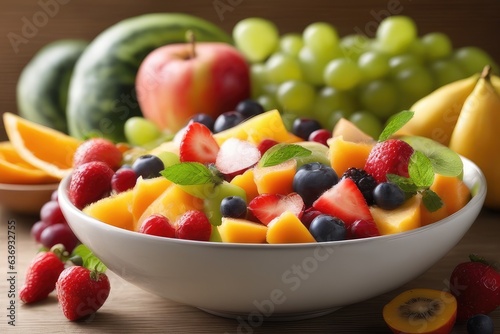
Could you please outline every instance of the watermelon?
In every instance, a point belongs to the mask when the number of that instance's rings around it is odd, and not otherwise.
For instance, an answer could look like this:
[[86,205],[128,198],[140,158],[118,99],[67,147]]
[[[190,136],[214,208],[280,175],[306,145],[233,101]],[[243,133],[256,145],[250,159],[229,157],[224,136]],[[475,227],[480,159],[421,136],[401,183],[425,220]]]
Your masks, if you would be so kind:
[[68,132],[66,117],[66,110],[68,89],[71,76],[76,62],[87,46],[89,42],[83,40],[63,39],[48,44],[38,51],[25,67],[22,71],[18,81],[16,91],[18,112],[20,116],[26,119],[49,127],[67,134]]
[[186,42],[186,31],[193,31],[197,41],[212,41],[232,43],[231,37],[225,32],[213,24],[200,18],[185,14],[169,13],[155,13],[138,16],[123,20],[105,30],[93,40],[77,62],[70,84],[68,102],[67,113],[69,132],[72,136],[83,139],[97,136],[106,138],[116,142],[126,141],[124,133],[124,122],[132,116],[142,116],[135,92],[135,78],[140,65],[143,60],[151,51],[166,44]]

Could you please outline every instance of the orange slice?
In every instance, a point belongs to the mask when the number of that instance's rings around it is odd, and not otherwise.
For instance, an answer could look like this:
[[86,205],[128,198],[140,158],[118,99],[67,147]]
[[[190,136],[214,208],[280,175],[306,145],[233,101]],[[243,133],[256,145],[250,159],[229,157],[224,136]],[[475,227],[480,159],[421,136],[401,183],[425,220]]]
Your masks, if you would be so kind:
[[54,183],[58,181],[58,179],[51,176],[24,161],[18,154],[10,142],[0,142],[0,183],[13,184],[39,184]]
[[3,116],[4,125],[10,141],[21,158],[33,166],[56,178],[61,179],[72,171],[72,167],[74,154],[81,141],[56,130],[27,120],[14,114],[6,112]]

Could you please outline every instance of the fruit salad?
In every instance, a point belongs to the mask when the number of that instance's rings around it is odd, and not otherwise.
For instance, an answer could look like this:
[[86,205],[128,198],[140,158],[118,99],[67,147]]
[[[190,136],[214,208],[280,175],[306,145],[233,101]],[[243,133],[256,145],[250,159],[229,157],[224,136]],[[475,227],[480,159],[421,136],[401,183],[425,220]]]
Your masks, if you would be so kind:
[[[164,237],[203,241],[239,243],[308,243],[372,237],[403,232],[433,223],[461,209],[471,198],[470,190],[461,179],[462,163],[458,155],[444,146],[421,137],[394,137],[394,133],[412,117],[412,112],[404,111],[396,115],[377,139],[368,136],[347,120],[341,120],[329,135],[310,136],[322,130],[311,119],[297,119],[292,132],[288,132],[278,111],[273,110],[252,115],[236,125],[216,131],[197,114],[173,139],[148,150],[132,147],[122,153],[113,143],[104,144],[105,139],[88,139],[75,152],[75,163],[68,191],[71,202],[86,214],[108,224],[132,231]],[[117,164],[119,154],[124,158]]]

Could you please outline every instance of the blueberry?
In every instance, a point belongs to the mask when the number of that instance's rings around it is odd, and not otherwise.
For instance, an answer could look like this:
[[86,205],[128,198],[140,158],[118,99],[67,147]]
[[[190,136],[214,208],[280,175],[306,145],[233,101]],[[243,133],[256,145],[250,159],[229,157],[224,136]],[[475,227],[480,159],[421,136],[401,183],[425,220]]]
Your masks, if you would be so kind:
[[134,161],[132,168],[138,177],[142,176],[143,179],[147,179],[157,177],[161,175],[160,172],[164,170],[164,165],[161,159],[153,155],[147,154],[142,156],[141,156]]
[[491,317],[483,314],[477,314],[468,319],[467,324],[467,330],[468,334],[494,334],[494,323]]
[[264,112],[264,109],[262,105],[257,102],[249,99],[247,100],[242,101],[236,106],[235,111],[243,115],[244,118],[248,118],[262,113]]
[[292,132],[297,136],[307,141],[311,133],[322,128],[320,123],[317,120],[308,118],[302,118],[298,117],[300,118],[295,119],[292,126]]
[[191,120],[192,121],[203,124],[213,132],[214,126],[215,121],[212,116],[209,115],[204,113],[199,113],[192,116]]
[[247,205],[246,201],[242,198],[238,196],[229,196],[224,198],[221,202],[220,206],[220,210],[223,217],[240,218],[245,218],[247,213]]
[[244,116],[240,113],[235,111],[229,111],[223,113],[216,118],[214,125],[214,133],[217,133],[222,131],[233,127],[240,123],[244,120]]
[[335,171],[330,167],[318,162],[313,162],[301,166],[297,171],[294,177],[292,185],[294,192],[298,193],[303,199],[306,206],[311,206],[316,199],[325,191],[330,188],[338,182],[338,177]]
[[345,223],[340,219],[326,214],[322,214],[314,218],[309,226],[309,230],[311,234],[312,234],[316,241],[320,242],[335,241],[344,240],[346,237],[346,230]]
[[404,203],[406,198],[404,192],[400,187],[393,183],[388,182],[384,182],[377,185],[373,191],[373,195],[374,203],[381,208],[386,210],[390,210],[394,209],[398,207]]

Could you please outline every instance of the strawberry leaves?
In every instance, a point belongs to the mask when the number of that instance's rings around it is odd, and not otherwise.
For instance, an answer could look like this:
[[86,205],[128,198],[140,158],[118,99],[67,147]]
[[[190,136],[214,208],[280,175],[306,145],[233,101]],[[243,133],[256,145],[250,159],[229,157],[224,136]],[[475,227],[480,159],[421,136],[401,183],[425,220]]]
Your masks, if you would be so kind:
[[81,244],[75,248],[71,254],[70,261],[74,263],[75,265],[79,265],[84,267],[92,271],[99,273],[104,273],[107,268],[100,260],[100,259],[95,256],[85,245]]

